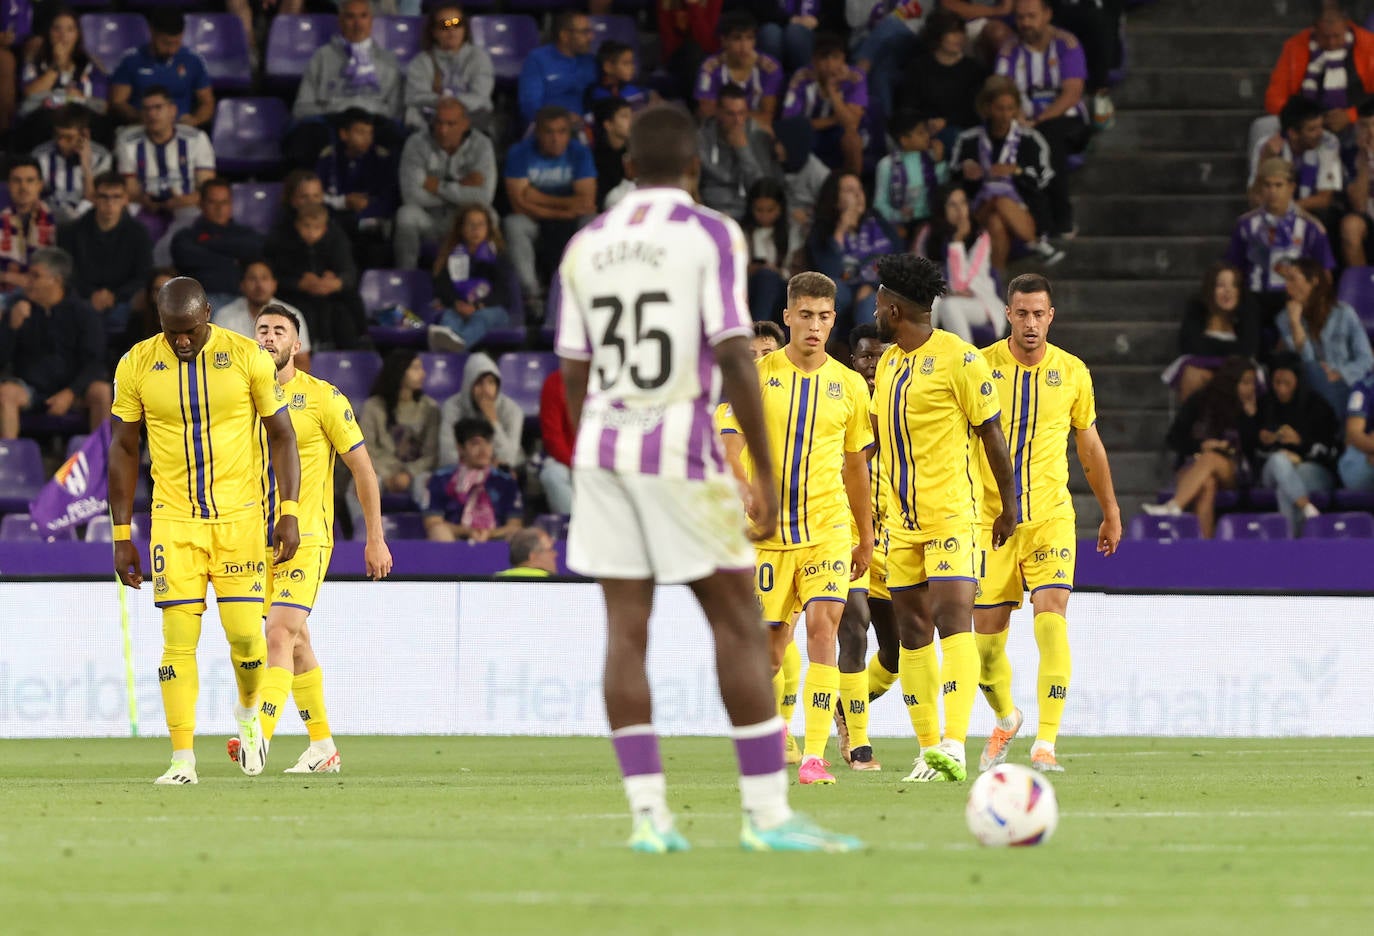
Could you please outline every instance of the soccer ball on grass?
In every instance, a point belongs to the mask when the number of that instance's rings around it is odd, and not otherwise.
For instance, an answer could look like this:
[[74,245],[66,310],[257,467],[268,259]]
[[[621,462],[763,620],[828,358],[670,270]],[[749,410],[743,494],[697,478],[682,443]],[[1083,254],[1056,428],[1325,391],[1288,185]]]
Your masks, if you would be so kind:
[[1057,800],[1053,787],[1043,775],[1027,767],[1015,764],[1002,764],[982,774],[972,785],[966,807],[966,819],[969,830],[981,845],[994,847],[1038,845],[1048,841],[1056,829],[1059,815]]

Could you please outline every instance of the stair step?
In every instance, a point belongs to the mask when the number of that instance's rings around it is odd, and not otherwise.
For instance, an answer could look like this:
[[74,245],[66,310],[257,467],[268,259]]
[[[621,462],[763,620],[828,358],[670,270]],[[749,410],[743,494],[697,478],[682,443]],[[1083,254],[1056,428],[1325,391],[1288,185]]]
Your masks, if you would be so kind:
[[1248,27],[1237,25],[1246,22],[1264,22],[1244,16],[1225,28],[1180,27],[1172,28],[1132,23],[1128,31],[1129,61],[1154,68],[1204,66],[1220,68],[1239,68],[1272,67],[1277,60],[1283,44],[1295,32],[1291,28],[1263,26]]
[[1170,422],[1170,413],[1166,410],[1144,410],[1134,409],[1120,409],[1098,410],[1097,428],[1109,455],[1117,451],[1129,451],[1133,450],[1154,451],[1162,447]]
[[1147,284],[1134,280],[1099,280],[1095,279],[1063,280],[1056,279],[1054,283],[1058,325],[1079,320],[1105,320],[1164,323],[1169,326],[1176,326],[1189,299],[1197,293],[1201,282],[1200,278],[1183,280],[1153,280]]
[[1156,364],[1161,369],[1177,356],[1177,329],[1163,323],[1114,321],[1109,322],[1081,320],[1069,322],[1056,322],[1052,327],[1054,342],[1080,358],[1092,368],[1115,364]]
[[1075,217],[1080,228],[1095,235],[1173,235],[1188,236],[1202,232],[1226,230],[1250,207],[1242,194],[1181,197],[1158,195],[1107,195],[1083,196],[1075,199]]
[[1260,113],[1247,110],[1199,110],[1140,109],[1118,111],[1115,127],[1095,138],[1087,162],[1091,162],[1099,152],[1151,150],[1181,152],[1201,151],[1214,152],[1221,148],[1234,148],[1238,152],[1243,150],[1252,123]]
[[1083,168],[1074,174],[1072,184],[1075,195],[1112,194],[1125,191],[1166,193],[1179,196],[1204,195],[1233,195],[1244,192],[1248,178],[1248,163],[1238,148],[1234,151],[1165,152],[1102,149],[1094,151]]
[[1306,0],[1172,0],[1166,3],[1154,3],[1128,13],[1128,31],[1141,26],[1211,27],[1232,27],[1246,23],[1262,23],[1267,26],[1288,28],[1290,32],[1296,32],[1312,24],[1315,4]]
[[1095,392],[1098,406],[1105,409],[1156,410],[1167,411],[1171,402],[1168,388],[1159,380],[1161,368],[1153,365],[1115,365],[1101,367],[1093,371]]
[[[1117,491],[1145,495],[1157,490],[1165,476],[1165,462],[1158,451],[1109,451],[1109,459],[1114,487]],[[1075,447],[1070,444],[1070,492],[1090,494],[1091,490],[1077,462]],[[1100,513],[1094,504],[1090,504],[1083,517],[1100,518]]]
[[1262,110],[1270,73],[1268,66],[1262,68],[1240,68],[1194,67],[1130,69],[1125,82],[1113,91],[1113,100],[1118,108],[1171,108],[1176,110],[1242,108],[1258,113]]
[[[1071,491],[1077,519],[1077,538],[1095,540],[1098,535],[1101,513],[1095,498],[1089,491],[1077,491],[1071,482]],[[1143,504],[1155,502],[1155,497],[1146,492],[1135,494],[1118,490],[1116,494],[1124,531],[1131,518],[1140,512]],[[1122,547],[1128,549],[1130,544],[1123,542]],[[1112,560],[1130,562],[1129,558]]]
[[1182,237],[1109,237],[1093,236],[1079,237],[1068,246],[1066,258],[1051,272],[1058,278],[1128,278],[1153,280],[1159,278],[1189,279],[1199,282],[1209,266],[1224,254],[1229,237],[1219,235]]

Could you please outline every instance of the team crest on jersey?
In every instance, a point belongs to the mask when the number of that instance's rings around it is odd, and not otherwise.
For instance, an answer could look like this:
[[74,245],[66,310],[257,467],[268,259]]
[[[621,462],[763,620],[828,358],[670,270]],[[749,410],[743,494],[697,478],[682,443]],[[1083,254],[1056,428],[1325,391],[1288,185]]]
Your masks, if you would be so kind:
[[296,410],[303,410],[306,406],[306,394],[302,393],[294,393],[290,404],[290,408]]
[[346,422],[352,422],[354,418],[351,408],[347,408],[344,413],[344,418]]
[[165,575],[156,575],[154,579],[154,590],[155,594],[166,594],[169,589],[167,579]]
[[832,381],[828,383],[827,394],[831,399],[838,400],[842,399],[842,384],[838,381]]
[[991,396],[993,389],[991,382],[983,382],[980,387],[980,393],[985,396]]
[[919,371],[923,375],[932,375],[935,367],[935,358],[931,356],[928,356],[923,358]]
[[1059,370],[1055,369],[1049,369],[1047,372],[1047,377],[1046,381],[1048,386],[1053,387],[1061,386],[1062,380]]
[[215,352],[213,366],[218,369],[226,369],[230,367],[230,356],[228,352]]
[[285,392],[279,384],[277,384],[274,391],[276,401],[280,402],[285,399]]

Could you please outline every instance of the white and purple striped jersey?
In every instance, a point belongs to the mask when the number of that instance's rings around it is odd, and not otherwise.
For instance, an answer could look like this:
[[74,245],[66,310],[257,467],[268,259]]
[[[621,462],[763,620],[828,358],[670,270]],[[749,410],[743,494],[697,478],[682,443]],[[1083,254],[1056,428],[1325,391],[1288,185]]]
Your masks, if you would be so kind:
[[720,395],[720,376],[711,348],[727,338],[753,335],[746,297],[748,249],[741,228],[729,217],[695,203],[687,193],[675,188],[637,189],[577,234],[564,253],[556,283],[558,312],[556,350],[561,357],[590,362],[591,370],[573,462],[575,468],[600,468],[626,474],[704,481],[726,476],[727,470],[713,425],[712,410]]
[[193,193],[197,188],[196,173],[205,170],[213,172],[216,168],[215,155],[210,139],[203,131],[184,124],[177,124],[173,135],[165,144],[158,144],[149,139],[145,130],[140,129],[118,147],[118,169],[121,175],[136,177],[146,193],[158,200]]
[[[35,147],[31,154],[38,161],[44,184],[44,199],[58,214],[65,214],[64,220],[75,217],[88,206],[86,202],[86,180],[79,155],[64,156],[54,142],[50,141]],[[112,169],[112,155],[99,143],[91,143],[91,173],[94,178]]]

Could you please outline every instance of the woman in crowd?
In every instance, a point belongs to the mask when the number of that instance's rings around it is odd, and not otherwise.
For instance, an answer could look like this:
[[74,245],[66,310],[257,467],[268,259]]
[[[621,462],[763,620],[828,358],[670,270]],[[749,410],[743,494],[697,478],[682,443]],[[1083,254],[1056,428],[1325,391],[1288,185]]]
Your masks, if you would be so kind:
[[1277,321],[1282,348],[1296,352],[1302,360],[1310,386],[1329,403],[1334,412],[1343,413],[1351,387],[1370,373],[1374,365],[1374,358],[1368,337],[1354,309],[1335,298],[1330,273],[1317,260],[1303,257],[1286,264],[1283,272],[1288,300]]
[[1187,399],[1207,383],[1225,358],[1235,355],[1254,360],[1258,356],[1260,348],[1259,312],[1252,298],[1246,293],[1241,272],[1230,263],[1220,262],[1210,267],[1204,278],[1200,294],[1189,301],[1181,323],[1178,342],[1180,355],[1164,372],[1162,380],[1174,388],[1180,401]]
[[423,393],[425,374],[423,363],[413,349],[395,349],[387,355],[362,410],[360,425],[384,492],[408,493],[416,479],[427,475],[434,468],[439,446],[439,407],[435,401]]
[[902,242],[890,224],[870,208],[859,176],[845,171],[835,171],[828,176],[818,197],[814,224],[807,240],[807,250],[810,268],[831,278],[837,285],[836,308],[838,318],[850,324],[837,331],[837,335],[850,327],[873,322],[877,284],[876,261],[882,255],[903,251]]
[[770,178],[763,178],[754,183],[748,192],[746,216],[742,225],[750,250],[748,293],[750,308],[756,320],[779,320],[786,301],[786,286],[789,275],[790,257],[797,240],[796,229],[788,215],[786,195],[782,183]]
[[1288,521],[1292,535],[1298,536],[1305,520],[1319,513],[1310,496],[1313,492],[1329,492],[1334,486],[1332,467],[1339,449],[1339,428],[1335,413],[1327,402],[1305,385],[1303,364],[1297,355],[1285,352],[1275,357],[1270,368],[1269,390],[1260,402],[1258,435],[1262,486],[1275,489],[1279,508]]
[[933,310],[936,326],[952,332],[971,343],[975,343],[974,327],[981,330],[980,338],[985,338],[990,328],[993,338],[1002,336],[1007,326],[1005,308],[992,275],[991,258],[992,248],[991,237],[971,216],[967,195],[959,185],[952,185],[941,189],[936,197],[936,217],[917,237],[916,252],[942,265],[948,285],[947,295],[937,300]]
[[16,151],[30,150],[51,138],[53,129],[53,117],[57,109],[68,103],[80,104],[91,112],[93,136],[105,143],[110,141],[109,127],[103,116],[106,106],[103,98],[105,76],[86,51],[78,18],[70,10],[62,9],[54,14],[47,30],[25,59],[21,76],[23,99],[19,108],[20,122],[12,142]]
[[430,12],[422,43],[422,51],[411,62],[407,70],[405,90],[406,122],[408,127],[423,130],[427,128],[437,101],[444,97],[453,97],[463,103],[474,126],[485,131],[490,129],[493,108],[492,95],[495,83],[494,65],[488,52],[471,40],[470,22],[461,6],[455,3],[442,3]]

